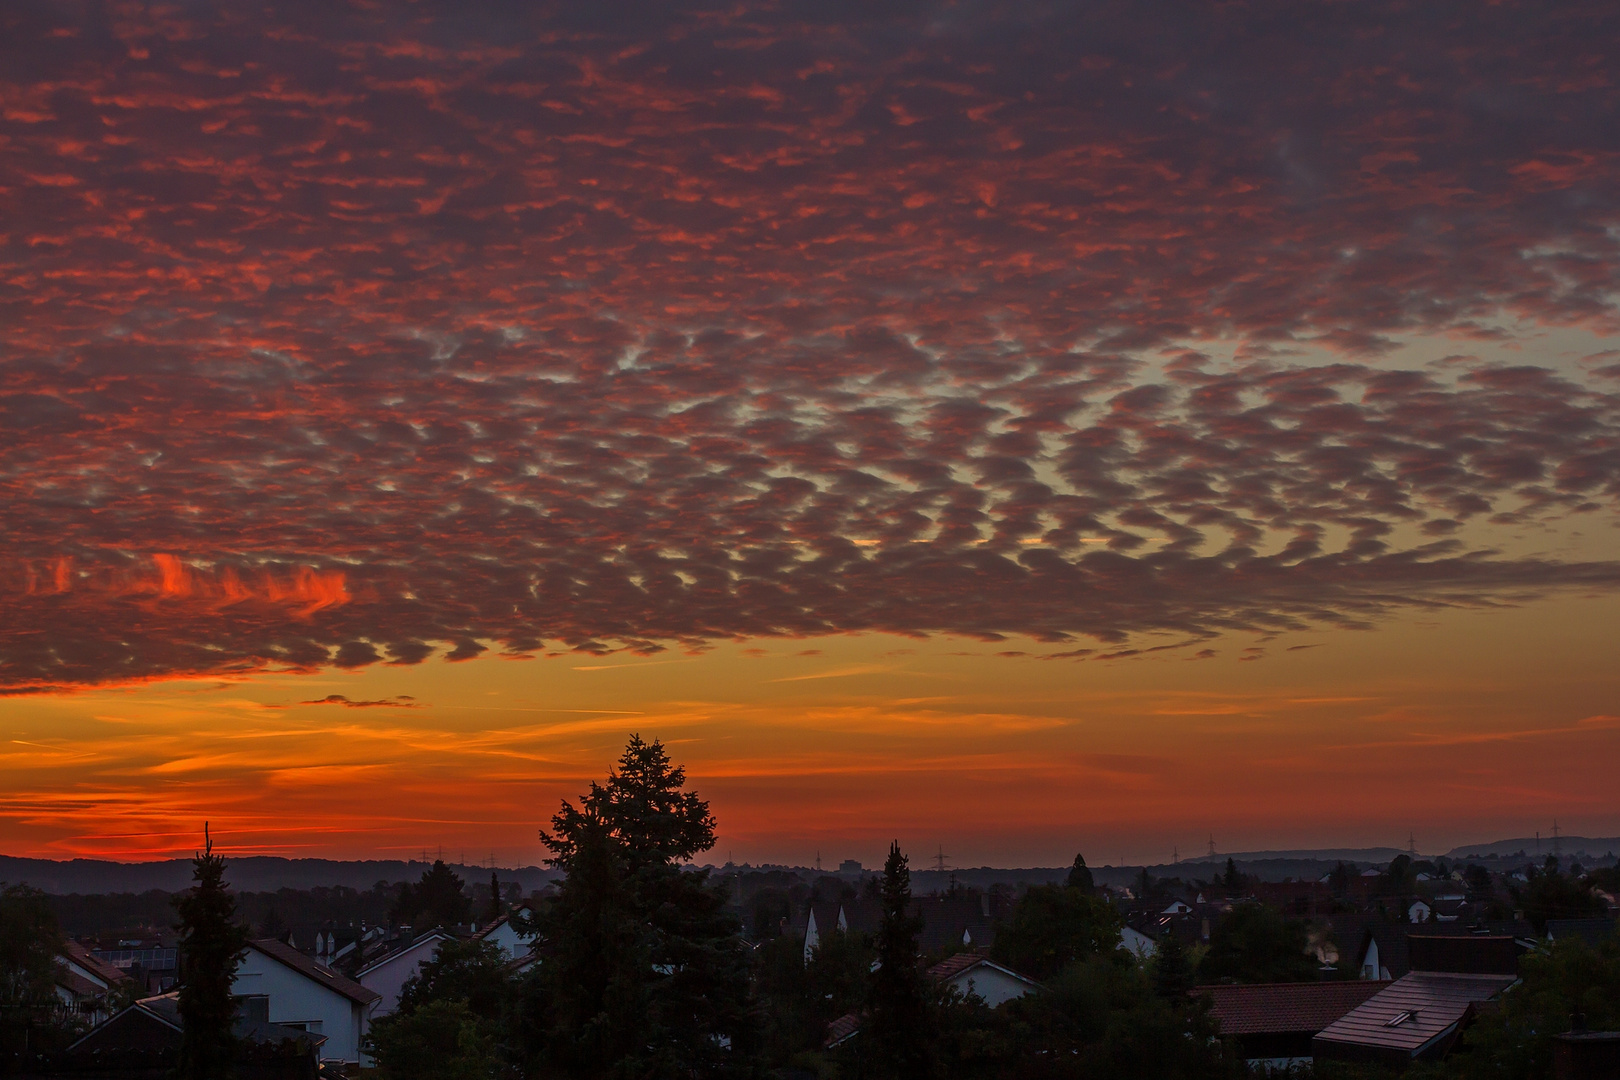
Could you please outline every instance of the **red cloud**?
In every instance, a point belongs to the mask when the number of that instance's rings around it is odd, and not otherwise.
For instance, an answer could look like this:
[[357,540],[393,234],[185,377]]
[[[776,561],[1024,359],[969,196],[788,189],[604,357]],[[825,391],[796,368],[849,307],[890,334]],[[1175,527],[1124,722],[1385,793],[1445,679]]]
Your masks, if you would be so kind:
[[[1131,3],[982,14],[929,5],[873,15],[657,6],[620,20],[537,8],[497,15],[426,3],[408,17],[294,3],[246,21],[197,12],[23,6],[5,14],[0,161],[0,497],[7,508],[0,685],[24,689],[190,672],[419,661],[441,643],[462,659],[495,639],[520,654],[551,640],[589,651],[864,629],[1121,640],[1138,631],[1362,625],[1405,605],[1502,602],[1565,587],[1611,587],[1620,569],[1466,547],[1462,523],[1611,511],[1620,487],[1620,418],[1614,393],[1543,370],[1459,362],[1415,372],[1373,364],[1409,331],[1489,337],[1498,312],[1554,323],[1612,327],[1620,224],[1612,4],[1325,8],[1278,3],[1152,19]],[[1331,367],[1287,363],[1288,344],[1309,338],[1349,358]],[[1239,362],[1223,367],[1186,345],[1208,336],[1241,339]]]

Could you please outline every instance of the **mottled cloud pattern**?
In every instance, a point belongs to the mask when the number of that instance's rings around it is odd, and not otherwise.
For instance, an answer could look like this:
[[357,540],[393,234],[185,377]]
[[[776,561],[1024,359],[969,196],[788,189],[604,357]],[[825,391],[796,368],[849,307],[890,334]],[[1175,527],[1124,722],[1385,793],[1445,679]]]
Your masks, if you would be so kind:
[[734,637],[862,631],[1036,636],[1066,655],[1116,654],[1150,631],[1197,643],[1225,630],[1366,624],[1411,605],[1490,603],[1620,583],[1620,564],[1514,553],[1479,536],[1583,512],[1609,525],[1620,486],[1620,356],[1594,356],[1581,373],[1459,360],[1413,369],[1389,354],[1403,334],[1490,340],[1511,319],[1613,332],[1620,279],[1620,13],[1613,4],[1233,5],[861,5],[63,4],[18,0],[0,13],[0,685],[12,692],[199,673],[466,658],[486,649],[652,650]]

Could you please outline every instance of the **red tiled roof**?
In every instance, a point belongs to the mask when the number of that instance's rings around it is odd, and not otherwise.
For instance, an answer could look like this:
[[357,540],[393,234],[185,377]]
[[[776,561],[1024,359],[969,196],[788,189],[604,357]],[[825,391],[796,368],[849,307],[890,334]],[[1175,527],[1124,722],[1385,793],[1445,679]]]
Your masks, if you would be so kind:
[[1413,972],[1388,985],[1385,989],[1320,1032],[1317,1040],[1416,1053],[1462,1019],[1473,1005],[1490,1000],[1517,981],[1513,976],[1425,972]]
[[937,981],[945,981],[958,975],[984,961],[984,957],[977,954],[964,952],[953,955],[927,969],[927,975]]
[[320,964],[277,939],[254,939],[251,943],[252,948],[361,1005],[367,1005],[380,999],[381,995]]
[[1209,996],[1212,1000],[1211,1016],[1217,1020],[1221,1035],[1272,1034],[1308,1032],[1313,1034],[1324,1029],[1390,985],[1389,981],[1368,980],[1302,983],[1281,983],[1246,985],[1212,985],[1197,988],[1193,994]]
[[76,941],[69,940],[63,943],[63,955],[84,970],[111,986],[121,982],[131,981],[128,973],[96,957],[84,946]]

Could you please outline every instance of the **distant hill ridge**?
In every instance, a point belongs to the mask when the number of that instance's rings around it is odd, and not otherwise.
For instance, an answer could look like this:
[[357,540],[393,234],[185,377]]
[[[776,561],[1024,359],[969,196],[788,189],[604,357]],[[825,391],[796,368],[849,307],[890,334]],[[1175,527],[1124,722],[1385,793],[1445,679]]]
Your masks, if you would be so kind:
[[[190,858],[141,863],[125,863],[103,860],[76,859],[64,861],[0,856],[0,882],[28,884],[51,894],[140,893],[155,889],[174,893],[190,887],[192,866]],[[379,882],[416,881],[430,864],[417,860],[372,860],[348,861],[257,856],[231,857],[227,854],[227,881],[234,890],[248,892],[274,891],[286,887],[301,889],[343,886],[365,891]],[[527,892],[541,887],[558,875],[540,866],[495,869],[502,882],[517,882]],[[469,881],[488,882],[490,867],[450,863],[451,869]]]
[[[190,859],[137,863],[82,859],[61,861],[0,855],[0,882],[29,884],[51,894],[140,893],[155,889],[174,893],[191,886]],[[228,859],[227,879],[234,890],[250,892],[341,886],[367,891],[378,882],[415,881],[430,864],[417,860],[339,860],[246,856]],[[1405,850],[1393,847],[1252,851],[1188,857],[1179,862],[1147,865],[1154,876],[1206,877],[1221,870],[1229,857],[1247,872],[1266,880],[1316,875],[1335,862],[1383,866]],[[1067,876],[1068,866],[1041,868],[963,868],[943,873],[923,867],[912,869],[914,881],[922,892],[945,887],[953,876],[962,883],[985,885],[995,881],[1061,881]],[[1535,837],[1463,845],[1445,853],[1446,858],[1514,857],[1521,849],[1529,858],[1539,855]],[[1584,854],[1604,860],[1620,852],[1620,838],[1562,837],[1558,843],[1565,857]],[[526,892],[542,887],[559,876],[544,867],[495,867],[502,882],[519,884]],[[1128,884],[1141,866],[1093,865],[1099,883]],[[451,863],[450,867],[468,881],[487,881],[489,867]],[[1553,853],[1552,838],[1540,838],[1539,856]],[[812,875],[811,868],[793,868]]]
[[[1508,857],[1521,850],[1530,856],[1552,854],[1554,849],[1554,838],[1542,835],[1539,839],[1534,837],[1500,840],[1488,843],[1464,845],[1446,853],[1447,858],[1476,858],[1495,854],[1501,857]],[[1569,856],[1585,853],[1593,857],[1604,857],[1620,854],[1620,837],[1594,838],[1564,835],[1557,838],[1562,855]]]

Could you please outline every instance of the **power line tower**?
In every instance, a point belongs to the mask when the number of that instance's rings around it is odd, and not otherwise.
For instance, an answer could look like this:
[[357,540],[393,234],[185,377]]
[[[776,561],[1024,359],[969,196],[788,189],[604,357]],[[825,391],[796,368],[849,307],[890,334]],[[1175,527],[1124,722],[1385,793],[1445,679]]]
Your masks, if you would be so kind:
[[1179,865],[1179,849],[1173,846],[1173,865]]
[[1555,818],[1552,829],[1553,851],[1555,858],[1561,857],[1561,839],[1559,826]]
[[1417,854],[1415,844],[1415,834],[1409,832],[1408,853],[1411,859],[1416,860]]
[[1216,846],[1211,833],[1208,842],[1208,854],[1212,857],[1216,855]]
[[941,844],[935,857],[936,866],[936,870],[942,874],[951,868],[947,866],[946,860],[948,857],[944,851]]

